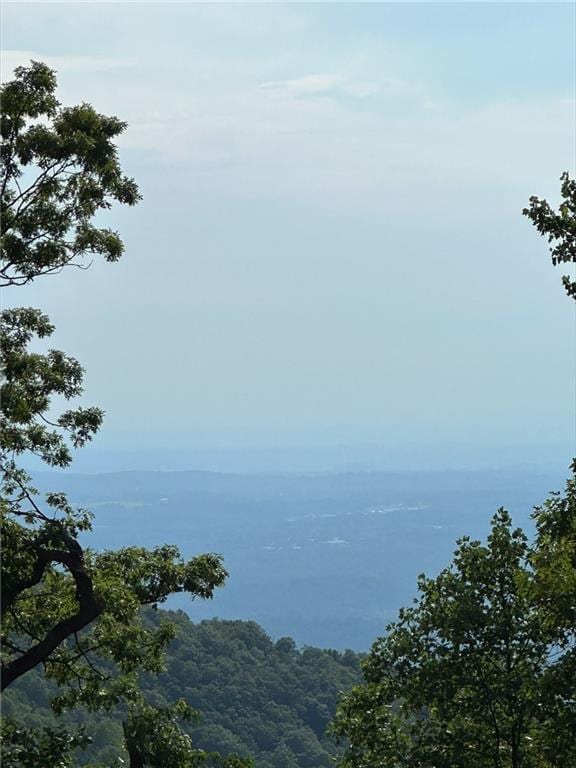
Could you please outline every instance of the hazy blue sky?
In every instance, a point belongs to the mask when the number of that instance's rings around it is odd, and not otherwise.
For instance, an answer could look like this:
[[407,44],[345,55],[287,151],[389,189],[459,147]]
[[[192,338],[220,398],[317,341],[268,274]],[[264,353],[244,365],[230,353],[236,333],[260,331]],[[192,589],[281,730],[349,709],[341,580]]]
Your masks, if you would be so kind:
[[570,445],[574,438],[574,313],[541,241],[520,211],[532,193],[556,200],[560,172],[574,169],[574,4],[271,4],[4,3],[4,75],[34,57],[58,69],[62,103],[85,101],[130,123],[120,147],[124,167],[138,180],[145,200],[135,209],[116,209],[109,219],[125,238],[127,252],[122,262],[44,280],[4,295],[4,302],[42,306],[57,324],[54,345],[76,355],[87,367],[87,401],[103,405],[108,417],[98,445],[154,450],[172,442],[184,450],[223,445],[385,444]]

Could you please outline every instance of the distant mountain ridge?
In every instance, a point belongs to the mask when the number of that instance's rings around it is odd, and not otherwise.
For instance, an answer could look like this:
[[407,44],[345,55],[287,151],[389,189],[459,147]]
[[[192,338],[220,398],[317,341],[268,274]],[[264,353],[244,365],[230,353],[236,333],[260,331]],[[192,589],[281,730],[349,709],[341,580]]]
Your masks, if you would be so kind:
[[315,492],[325,493],[327,484],[340,490],[357,490],[373,483],[380,485],[384,482],[389,490],[405,490],[417,488],[428,490],[463,490],[509,488],[512,483],[517,482],[540,489],[544,480],[562,484],[565,475],[564,471],[511,469],[491,470],[368,471],[330,472],[305,472],[237,473],[190,469],[192,470],[165,471],[131,470],[99,473],[51,472],[35,472],[34,477],[41,489],[50,490],[56,484],[69,492],[80,491],[84,495],[88,489],[96,493],[99,499],[118,490],[156,491],[160,487],[197,492],[229,493],[230,489],[253,493],[261,497],[269,493],[282,495],[288,491],[297,494]]
[[80,472],[99,473],[134,470],[155,471],[185,471],[191,469],[248,474],[326,472],[330,473],[400,471],[452,471],[508,469],[526,472],[562,468],[574,449],[572,440],[538,444],[522,442],[518,444],[463,442],[447,442],[437,438],[417,443],[397,440],[387,442],[354,440],[321,444],[309,439],[294,444],[264,443],[240,445],[236,442],[210,443],[210,438],[200,444],[181,434],[168,435],[159,433],[143,435],[139,442],[132,434],[128,443],[125,437],[112,441],[106,432],[94,443],[84,448],[75,458],[75,466]]

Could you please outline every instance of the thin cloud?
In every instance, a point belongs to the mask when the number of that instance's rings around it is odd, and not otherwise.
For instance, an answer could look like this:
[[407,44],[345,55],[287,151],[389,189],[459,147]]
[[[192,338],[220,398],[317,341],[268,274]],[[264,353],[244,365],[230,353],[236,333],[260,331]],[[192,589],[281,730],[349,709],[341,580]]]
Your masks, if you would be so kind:
[[312,74],[300,78],[266,82],[259,87],[274,94],[282,94],[297,98],[331,97],[346,96],[363,97],[373,95],[379,91],[379,87],[375,83],[354,82],[340,76],[332,75]]
[[31,60],[42,62],[59,72],[80,73],[102,72],[134,66],[134,61],[102,57],[80,56],[58,56],[46,55],[36,51],[20,50],[5,50],[1,52],[2,77],[3,81],[12,76],[15,67],[29,65]]

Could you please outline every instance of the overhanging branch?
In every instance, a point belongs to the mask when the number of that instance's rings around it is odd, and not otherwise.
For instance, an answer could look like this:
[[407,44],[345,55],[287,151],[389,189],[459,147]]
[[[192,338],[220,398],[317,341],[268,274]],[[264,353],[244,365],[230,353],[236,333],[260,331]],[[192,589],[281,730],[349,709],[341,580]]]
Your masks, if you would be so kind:
[[102,610],[94,596],[92,579],[84,565],[81,552],[73,553],[60,550],[43,550],[39,554],[35,569],[27,584],[26,588],[33,586],[39,582],[47,565],[52,562],[65,566],[74,579],[76,585],[77,613],[57,623],[40,642],[32,646],[19,657],[2,666],[1,677],[1,691],[21,676],[37,665],[48,660],[51,653],[65,640],[71,635],[79,631],[96,619]]

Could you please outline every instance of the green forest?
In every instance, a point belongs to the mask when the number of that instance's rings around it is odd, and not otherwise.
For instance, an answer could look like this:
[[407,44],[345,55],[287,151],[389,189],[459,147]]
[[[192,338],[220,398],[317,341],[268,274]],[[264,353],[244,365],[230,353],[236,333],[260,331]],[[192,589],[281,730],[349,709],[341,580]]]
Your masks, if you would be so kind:
[[[64,768],[76,765],[184,768],[203,766],[278,768],[512,768],[571,768],[576,762],[576,462],[565,489],[534,503],[534,537],[514,527],[507,510],[496,510],[486,542],[459,538],[452,562],[434,578],[420,575],[413,605],[403,608],[363,660],[353,653],[297,647],[289,637],[274,641],[253,622],[207,621],[195,625],[183,614],[158,609],[172,595],[180,593],[205,601],[226,584],[228,573],[220,555],[208,552],[186,560],[172,544],[95,551],[81,544],[93,524],[92,510],[77,508],[62,492],[39,494],[24,462],[31,454],[51,468],[67,469],[75,451],[89,442],[101,427],[104,412],[98,407],[69,405],[82,395],[84,370],[78,360],[59,350],[42,351],[55,328],[42,309],[12,306],[2,311],[2,427],[0,438],[2,481],[2,611],[3,767],[8,768]],[[96,259],[115,263],[125,249],[119,233],[101,226],[99,215],[116,205],[135,206],[141,198],[136,182],[123,173],[116,142],[128,126],[85,103],[65,108],[58,102],[55,72],[43,63],[33,62],[2,87],[2,224],[1,283],[10,291]],[[522,214],[548,242],[553,265],[576,264],[576,180],[562,174],[559,208],[532,196]],[[568,301],[576,300],[576,282],[569,273],[562,281]]]
[[[206,751],[253,757],[256,765],[265,768],[329,768],[338,752],[334,739],[326,736],[326,729],[335,712],[338,696],[360,680],[360,657],[350,651],[341,653],[313,648],[297,649],[291,638],[282,638],[275,642],[254,622],[207,621],[194,625],[185,614],[159,610],[146,612],[146,620],[155,623],[168,620],[175,625],[177,635],[166,651],[166,670],[158,675],[145,675],[140,683],[148,701],[161,708],[183,697],[199,714],[183,727],[198,747]],[[57,727],[58,721],[50,712],[49,705],[56,688],[35,670],[6,692],[3,707],[5,717],[36,727]],[[76,755],[77,765],[113,764],[122,747],[121,713],[90,715],[77,711],[65,715],[62,722],[71,729],[83,726],[93,743]]]

